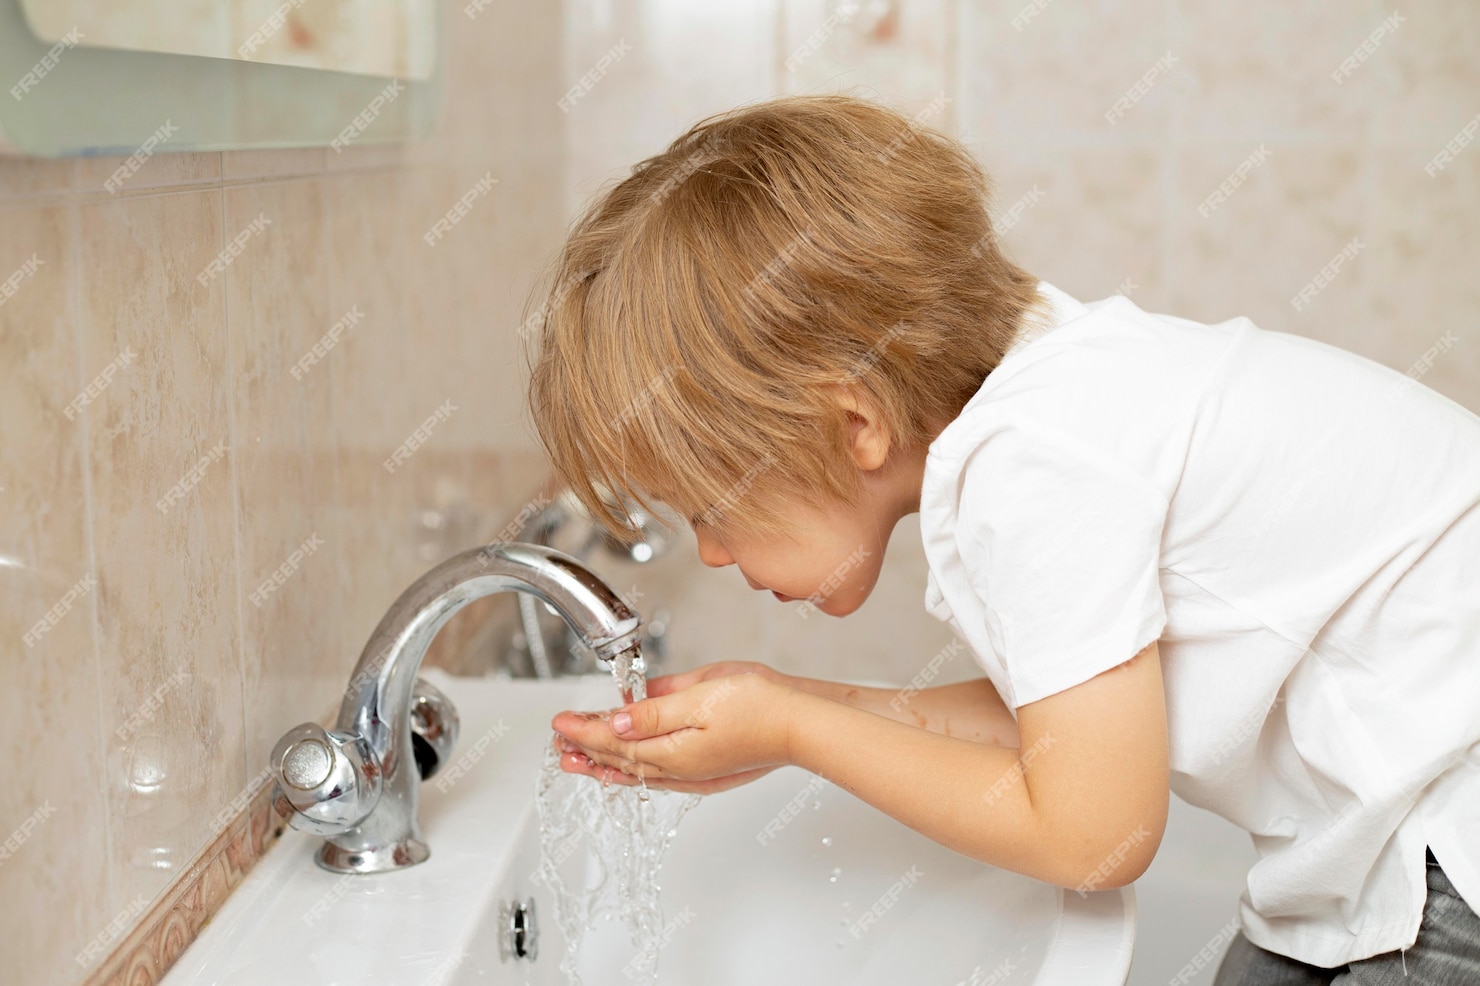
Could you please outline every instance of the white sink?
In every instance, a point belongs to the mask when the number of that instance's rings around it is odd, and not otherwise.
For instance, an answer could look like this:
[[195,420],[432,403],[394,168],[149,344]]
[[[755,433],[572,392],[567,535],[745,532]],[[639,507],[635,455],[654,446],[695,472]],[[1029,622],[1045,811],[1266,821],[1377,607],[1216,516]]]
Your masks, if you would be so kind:
[[[660,983],[686,986],[937,983],[978,985],[1121,986],[1127,977],[1134,935],[1134,897],[1128,889],[1082,896],[968,860],[923,838],[846,793],[789,767],[735,791],[707,798],[684,819],[660,875],[664,916],[673,933],[659,955]],[[564,986],[558,966],[564,947],[547,890],[533,880],[539,854],[533,800],[535,780],[553,713],[563,708],[602,708],[614,705],[615,689],[608,678],[541,682],[454,678],[431,671],[424,675],[453,698],[463,722],[454,764],[486,736],[482,757],[443,792],[433,780],[422,787],[421,830],[433,853],[427,863],[396,873],[343,877],[320,870],[311,859],[321,840],[290,830],[251,873],[163,981],[165,986],[276,986],[285,981],[323,986],[461,986],[465,984]],[[632,949],[613,924],[589,935],[580,966],[587,986],[631,983],[623,973]],[[534,898],[539,951],[535,961],[502,956],[500,917],[506,904]]]

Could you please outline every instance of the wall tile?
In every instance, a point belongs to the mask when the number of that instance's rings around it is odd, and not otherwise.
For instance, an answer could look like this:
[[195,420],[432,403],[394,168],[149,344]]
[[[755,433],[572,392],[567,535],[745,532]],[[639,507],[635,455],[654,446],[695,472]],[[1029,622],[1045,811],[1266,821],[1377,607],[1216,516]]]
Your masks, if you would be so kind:
[[1009,255],[1026,269],[1081,299],[1091,300],[1123,292],[1153,310],[1163,302],[1164,286],[1162,249],[1164,153],[1154,148],[1134,147],[1078,148],[1014,153],[1002,147],[982,160],[997,185],[991,209]]
[[[570,98],[564,115],[568,146],[580,149],[567,157],[568,215],[572,215],[607,181],[625,176],[634,164],[657,153],[703,117],[776,94],[776,0],[745,4],[697,5],[680,0],[652,0],[615,4],[598,0],[566,0],[565,69],[555,99]],[[627,48],[596,81],[591,75],[606,54],[622,50]]]
[[383,464],[438,407],[448,394],[431,397],[414,391],[413,354],[422,343],[406,317],[406,242],[400,213],[405,182],[392,173],[340,173],[323,184],[330,311],[335,319],[356,307],[365,316],[327,362],[332,382],[334,434],[340,495],[331,527],[344,531],[346,552],[336,559],[339,567],[338,598],[344,600],[344,631],[348,647],[341,670],[348,675],[358,651],[390,604],[419,572],[413,542],[416,519],[410,474],[403,466],[389,472]]
[[780,7],[780,41],[776,54],[776,89],[785,94],[817,94],[843,91],[878,100],[918,117],[923,124],[950,132],[954,129],[951,37],[957,5],[949,0],[886,0],[876,3],[839,3],[834,0],[783,0]]
[[[1431,177],[1425,172],[1426,154],[1386,148],[1374,153],[1375,184],[1383,194],[1374,225],[1382,232],[1374,240],[1370,261],[1371,334],[1365,346],[1372,356],[1402,371],[1414,370],[1423,382],[1480,414],[1480,281],[1475,276],[1476,258],[1480,253],[1475,217],[1480,216],[1480,147],[1473,147]],[[1431,347],[1439,352],[1424,360]]]
[[337,149],[332,148],[324,151],[324,170],[331,172],[359,170],[382,170],[399,168],[407,164],[417,144],[393,143],[352,143]]
[[[493,439],[510,423],[495,416],[504,387],[488,386],[486,372],[491,365],[500,365],[518,373],[513,361],[489,362],[494,353],[506,350],[495,343],[515,335],[515,324],[508,300],[508,272],[495,257],[500,212],[506,201],[518,197],[520,190],[503,188],[490,157],[469,166],[417,166],[406,185],[398,234],[404,256],[408,323],[417,326],[417,344],[408,365],[408,380],[428,413],[444,400],[451,399],[458,410],[445,424],[439,425],[434,439],[437,447],[470,446]],[[458,218],[455,210],[466,195],[466,212]],[[450,229],[435,226],[444,221],[452,224]]]
[[1337,81],[1331,76],[1391,11],[1370,1],[1336,5],[1316,0],[1234,5],[1205,4],[1190,9],[1172,5],[1171,47],[1184,62],[1181,74],[1188,84],[1180,89],[1174,129],[1178,141],[1197,142],[1208,136],[1258,141],[1269,138],[1346,141],[1366,134],[1372,120],[1376,94],[1382,90],[1382,63],[1389,55],[1383,50]]
[[[1240,140],[1210,143],[1176,153],[1176,186],[1171,196],[1168,265],[1168,310],[1183,316],[1209,322],[1246,314],[1262,327],[1320,338],[1359,352],[1369,349],[1365,287],[1371,280],[1369,247],[1383,235],[1370,222],[1367,159],[1359,150],[1271,144],[1269,157],[1249,174],[1248,180],[1205,218],[1197,208],[1255,148]],[[1291,300],[1355,238],[1360,240],[1353,260],[1297,312]]]
[[[144,160],[132,174],[120,172],[120,168],[129,167],[129,155],[80,158],[75,161],[74,190],[80,194],[115,195],[174,186],[211,183],[220,179],[222,172],[222,154],[215,152],[170,153],[166,143],[161,150]],[[139,135],[140,145],[151,136],[152,132]],[[116,184],[109,186],[116,177]]]
[[72,185],[75,162],[71,160],[61,160],[15,157],[0,155],[0,201],[62,195],[68,191]]
[[272,250],[246,251],[226,272],[226,302],[231,338],[232,395],[238,441],[236,457],[241,528],[241,611],[243,615],[247,777],[254,777],[266,764],[273,745],[285,730],[305,720],[320,718],[342,684],[347,649],[341,637],[341,607],[337,605],[339,561],[350,551],[332,508],[337,498],[332,376],[328,365],[340,348],[355,345],[360,312],[330,311],[322,186],[316,181],[243,186],[224,192],[226,229],[243,228],[261,214],[272,218]]
[[[417,346],[407,370],[410,389],[429,411],[446,400],[456,409],[402,469],[417,526],[414,576],[478,541],[476,529],[489,504],[479,499],[488,478],[494,449],[528,444],[521,420],[523,371],[511,342],[517,340],[514,291],[518,273],[532,258],[511,258],[501,243],[511,235],[501,213],[525,193],[502,182],[486,184],[495,174],[496,160],[488,156],[459,165],[417,166],[408,176],[402,219],[409,324],[421,327]],[[477,604],[444,633],[443,647],[462,646],[465,629],[503,602]],[[467,210],[450,229],[433,228],[466,196]],[[554,187],[545,197],[553,214],[560,200]]]
[[274,178],[315,175],[325,171],[327,157],[336,156],[333,151],[322,148],[293,148],[289,149],[269,149],[222,152],[221,157],[221,176],[227,180]]
[[[560,189],[549,177],[503,170],[496,159],[485,159],[482,165],[417,169],[407,187],[405,222],[409,316],[424,343],[417,351],[423,387],[453,398],[459,410],[440,437],[456,447],[530,448],[534,441],[524,403],[527,333],[521,331],[527,305],[539,305],[530,293],[557,249],[560,226]],[[464,196],[470,197],[466,213],[446,232],[433,227],[457,209]],[[488,372],[497,366],[509,373],[491,385]]]
[[1426,150],[1425,162],[1480,112],[1480,68],[1474,54],[1480,47],[1480,6],[1461,0],[1399,8],[1381,7],[1373,20],[1377,22],[1396,11],[1403,19],[1373,55],[1387,82],[1379,94],[1381,104],[1373,139],[1379,143],[1414,141]]
[[[1171,40],[1163,3],[1158,0],[1136,0],[1107,4],[1052,3],[1033,14],[1034,5],[1010,0],[974,0],[963,7],[961,32],[960,105],[962,135],[969,145],[991,155],[1006,146],[1124,143],[1156,138],[1165,133],[1176,93],[1190,82]],[[1147,90],[1129,106],[1116,106],[1142,78],[1152,71]],[[1173,57],[1160,69],[1155,68],[1170,50]]]
[[[108,818],[113,844],[110,905],[116,912],[140,895],[149,900],[161,892],[212,835],[208,820],[243,789],[243,710],[238,618],[233,446],[230,417],[222,280],[197,280],[235,232],[224,229],[219,191],[130,199],[80,207],[81,320],[84,366],[103,366],[127,349],[138,357],[88,410],[100,645],[104,661],[102,723],[109,738]],[[124,741],[112,734],[157,697],[162,707]],[[245,243],[245,250],[270,251],[274,231],[269,227]]]
[[94,638],[96,587],[87,587],[94,572],[87,536],[85,423],[68,407],[103,367],[81,362],[69,286],[72,282],[72,211],[64,207],[0,211],[0,281],[35,259],[40,265],[0,307],[0,362],[9,372],[0,393],[0,676],[0,747],[10,764],[0,802],[0,842],[22,837],[0,865],[0,926],[6,930],[6,978],[38,986],[64,986],[80,975],[73,954],[112,919],[109,856],[104,728],[100,722],[99,662]]
[[547,168],[546,156],[558,148],[562,118],[555,105],[562,88],[560,61],[551,54],[560,50],[560,22],[558,11],[547,6],[511,5],[484,8],[475,19],[468,18],[460,5],[447,11],[445,56],[447,78],[457,83],[445,87],[443,110],[430,139],[411,149],[413,159],[423,163],[462,163],[470,155],[476,163],[488,160],[491,152],[499,152],[504,159],[536,158]]
[[[510,21],[485,15],[461,28],[448,49],[449,68],[467,81],[449,92],[443,139],[457,133],[455,153],[431,172],[420,173],[408,184],[407,215],[413,324],[435,327],[465,355],[450,362],[439,358],[446,346],[429,347],[424,353],[451,374],[447,384],[461,394],[465,411],[448,423],[448,440],[460,450],[529,448],[533,440],[524,411],[524,340],[518,331],[532,288],[559,246],[564,216],[564,115],[555,107],[564,81],[559,60],[548,56],[560,47],[559,20],[524,7]],[[433,234],[434,246],[424,240],[434,223],[489,177],[497,182],[444,237]],[[506,367],[513,372],[489,387],[491,367]]]

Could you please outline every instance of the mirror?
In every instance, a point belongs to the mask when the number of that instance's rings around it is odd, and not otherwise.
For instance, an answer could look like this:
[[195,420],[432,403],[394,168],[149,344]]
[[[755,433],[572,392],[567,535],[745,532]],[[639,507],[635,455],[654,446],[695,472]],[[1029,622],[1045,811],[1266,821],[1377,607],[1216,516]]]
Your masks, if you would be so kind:
[[435,64],[436,8],[432,0],[173,0],[19,0],[31,32],[48,48],[79,32],[86,47],[240,60],[423,81],[431,75]]
[[[439,18],[432,0],[189,0],[168,4],[138,0],[0,0],[0,88],[0,148],[39,156],[130,155],[161,131],[168,132],[168,152],[361,144],[414,139],[428,134],[442,99]],[[240,48],[251,48],[251,60],[233,55]],[[407,72],[371,71],[404,65]]]

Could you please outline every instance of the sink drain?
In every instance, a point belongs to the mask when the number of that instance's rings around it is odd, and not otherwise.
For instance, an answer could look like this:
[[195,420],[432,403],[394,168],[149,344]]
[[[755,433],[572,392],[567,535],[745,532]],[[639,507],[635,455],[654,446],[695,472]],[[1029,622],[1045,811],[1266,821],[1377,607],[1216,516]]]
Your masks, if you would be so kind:
[[518,959],[533,961],[537,958],[538,929],[535,913],[535,904],[532,897],[521,901],[514,901],[501,905],[500,924],[502,930],[500,948],[502,960]]

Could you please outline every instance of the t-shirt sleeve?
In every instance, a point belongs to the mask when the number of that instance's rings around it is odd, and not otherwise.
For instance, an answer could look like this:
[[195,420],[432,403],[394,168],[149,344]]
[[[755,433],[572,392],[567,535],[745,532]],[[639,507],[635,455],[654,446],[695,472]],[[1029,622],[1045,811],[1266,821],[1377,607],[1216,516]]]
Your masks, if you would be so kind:
[[1014,703],[1018,707],[1078,685],[1122,663],[1159,637],[1167,622],[1159,580],[1161,538],[1168,509],[1168,499],[1137,471],[1112,457],[1047,427],[1006,426],[993,429],[969,457],[962,473],[956,541],[973,590],[985,604],[988,638],[1009,679]]

